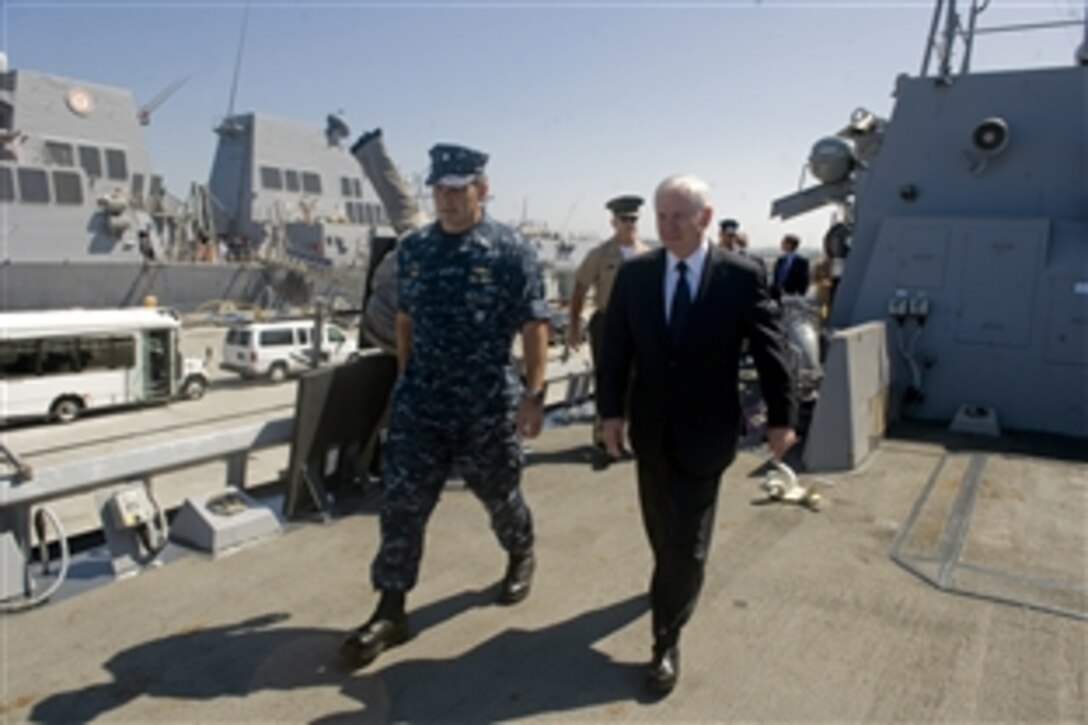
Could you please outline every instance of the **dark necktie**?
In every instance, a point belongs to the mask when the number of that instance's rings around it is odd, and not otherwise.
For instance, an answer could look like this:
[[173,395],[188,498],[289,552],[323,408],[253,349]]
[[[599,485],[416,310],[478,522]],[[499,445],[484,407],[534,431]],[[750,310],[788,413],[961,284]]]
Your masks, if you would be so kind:
[[792,260],[791,256],[784,256],[779,269],[778,280],[776,281],[778,286],[783,286]]
[[679,261],[676,266],[678,277],[671,304],[669,323],[670,337],[673,345],[678,345],[687,319],[691,304],[691,293],[686,274],[688,268],[685,262]]

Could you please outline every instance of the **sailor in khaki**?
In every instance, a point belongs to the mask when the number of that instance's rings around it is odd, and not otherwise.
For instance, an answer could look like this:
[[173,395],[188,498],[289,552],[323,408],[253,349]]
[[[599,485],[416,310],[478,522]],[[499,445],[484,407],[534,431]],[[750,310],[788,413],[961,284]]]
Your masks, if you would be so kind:
[[[605,314],[617,271],[624,261],[649,249],[637,238],[637,226],[640,208],[644,202],[640,196],[624,195],[612,199],[605,205],[612,213],[613,236],[595,247],[585,256],[576,273],[575,284],[570,303],[570,319],[568,327],[568,344],[573,348],[578,348],[583,338],[581,314],[588,291],[593,288],[594,310],[588,324],[590,347],[594,368],[598,366]],[[595,463],[604,465],[607,461],[598,416],[593,427],[593,444],[598,449]]]

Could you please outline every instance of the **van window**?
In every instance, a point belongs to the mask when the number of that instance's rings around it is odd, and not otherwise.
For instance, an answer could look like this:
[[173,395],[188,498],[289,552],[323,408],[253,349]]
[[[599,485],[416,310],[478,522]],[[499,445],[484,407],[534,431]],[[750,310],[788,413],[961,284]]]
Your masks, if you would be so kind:
[[337,328],[331,327],[327,329],[327,337],[329,341],[336,343],[341,343],[345,342],[345,335]]
[[289,346],[293,344],[293,338],[292,329],[274,329],[261,331],[259,338],[260,345],[264,347],[281,346]]
[[296,332],[297,332],[298,338],[300,344],[309,344],[310,336],[310,331],[306,328],[298,328]]
[[249,347],[250,337],[250,331],[239,328],[233,328],[227,331],[226,342],[228,344],[245,347]]

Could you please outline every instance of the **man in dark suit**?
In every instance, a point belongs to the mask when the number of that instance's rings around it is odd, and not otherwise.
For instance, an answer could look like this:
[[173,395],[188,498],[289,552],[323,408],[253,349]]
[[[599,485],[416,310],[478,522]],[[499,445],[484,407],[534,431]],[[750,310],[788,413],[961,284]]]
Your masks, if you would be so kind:
[[796,253],[801,240],[796,235],[788,234],[783,237],[780,247],[783,253],[776,261],[772,283],[771,293],[774,299],[780,299],[783,294],[804,296],[807,292],[810,280],[808,259]]
[[629,260],[619,270],[609,306],[597,395],[606,446],[614,456],[621,452],[626,418],[630,423],[629,437],[637,459],[637,477],[642,514],[655,562],[650,590],[654,644],[646,684],[651,691],[665,695],[676,685],[679,669],[679,632],[692,614],[703,580],[721,476],[734,457],[741,417],[738,395],[738,364],[742,341],[748,339],[756,363],[769,416],[768,442],[775,457],[780,458],[793,443],[796,406],[776,304],[769,297],[765,281],[752,261],[707,242],[704,235],[713,215],[707,185],[693,176],[679,175],[663,180],[655,194],[658,233],[665,247]]

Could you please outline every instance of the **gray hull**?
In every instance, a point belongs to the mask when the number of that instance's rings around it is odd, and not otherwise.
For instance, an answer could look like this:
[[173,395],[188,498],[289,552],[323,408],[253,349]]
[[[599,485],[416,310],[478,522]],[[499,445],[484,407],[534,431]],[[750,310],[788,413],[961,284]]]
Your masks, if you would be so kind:
[[316,296],[337,300],[341,306],[356,307],[361,303],[363,286],[362,273],[335,283],[316,282],[293,270],[272,269],[257,265],[167,263],[148,265],[137,263],[8,263],[0,267],[0,311],[78,307],[97,308],[141,305],[147,296],[155,296],[158,305],[171,307],[183,312],[192,312],[203,304],[219,300],[225,300],[274,308],[284,305],[306,305]]

